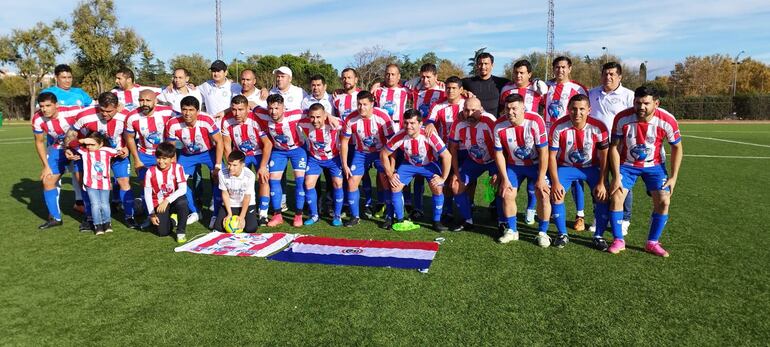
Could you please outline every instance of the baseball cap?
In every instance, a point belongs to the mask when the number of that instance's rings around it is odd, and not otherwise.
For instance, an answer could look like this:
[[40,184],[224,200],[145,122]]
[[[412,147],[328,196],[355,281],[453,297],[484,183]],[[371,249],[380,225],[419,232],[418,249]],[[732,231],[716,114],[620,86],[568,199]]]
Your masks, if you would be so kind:
[[289,76],[292,76],[292,72],[290,68],[286,66],[282,66],[278,68],[273,70],[273,74],[280,73],[285,74]]
[[216,60],[211,64],[210,69],[210,71],[223,71],[227,69],[227,65],[222,61],[220,60]]

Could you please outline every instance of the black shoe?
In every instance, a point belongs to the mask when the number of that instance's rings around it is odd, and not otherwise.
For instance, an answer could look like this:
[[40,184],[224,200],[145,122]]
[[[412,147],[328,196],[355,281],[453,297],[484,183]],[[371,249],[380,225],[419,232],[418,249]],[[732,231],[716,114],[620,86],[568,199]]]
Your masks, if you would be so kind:
[[468,223],[466,222],[462,222],[464,223],[460,223],[451,228],[450,231],[455,232],[464,231],[468,231],[473,229],[473,224]]
[[422,210],[416,208],[412,210],[412,211],[409,215],[409,219],[413,221],[422,219],[424,216],[424,214]]
[[368,219],[373,219],[375,213],[373,207],[369,205],[368,205],[364,207],[363,212],[364,216]]
[[102,227],[105,232],[109,233],[113,232],[113,228],[112,227],[111,222],[106,223],[102,224]]
[[433,223],[433,229],[438,232],[443,232],[448,230],[448,227],[445,226],[439,221]]
[[569,242],[569,237],[565,234],[561,234],[560,236],[559,234],[553,244],[555,247],[560,248],[564,248]]
[[498,231],[501,235],[505,233],[506,229],[510,228],[509,227],[508,223],[498,223]]
[[92,222],[88,220],[83,220],[85,221],[82,221],[79,227],[79,231],[82,232],[91,232],[95,230],[94,226]]
[[131,229],[135,229],[140,230],[141,228],[141,226],[137,223],[133,217],[129,217],[125,219],[125,223],[127,227]]
[[382,222],[381,228],[385,229],[386,230],[392,230],[393,222],[392,218],[385,218],[383,224]]
[[266,227],[269,221],[267,217],[260,217],[258,221],[258,226],[261,227]]
[[107,224],[97,224],[96,226],[95,224],[93,231],[94,231],[96,235],[103,235],[105,232],[105,225]]
[[112,201],[111,204],[111,208],[115,213],[119,213],[123,212],[123,206],[121,202],[117,201]]
[[360,218],[356,217],[357,218],[353,218],[345,222],[344,225],[346,227],[352,227],[360,224]]
[[62,220],[56,220],[52,218],[50,219],[44,223],[38,226],[39,229],[46,229],[54,227],[60,226],[64,223],[63,222]]
[[607,242],[606,241],[603,237],[595,237],[592,242],[594,248],[603,252],[607,251],[609,247]]

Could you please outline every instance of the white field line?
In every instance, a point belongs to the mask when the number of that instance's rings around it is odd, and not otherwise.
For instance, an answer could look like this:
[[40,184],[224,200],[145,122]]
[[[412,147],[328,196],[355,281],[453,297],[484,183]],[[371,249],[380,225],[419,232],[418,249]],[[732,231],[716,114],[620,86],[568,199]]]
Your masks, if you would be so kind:
[[714,155],[710,155],[690,154],[686,154],[683,156],[687,157],[706,158],[734,159],[770,159],[770,157],[766,156],[732,156]]
[[686,131],[689,135],[689,133],[742,133],[761,134],[770,134],[770,131],[753,131],[731,130],[688,130]]
[[34,138],[28,137],[18,137],[16,138],[0,138],[0,142],[9,141],[27,140],[30,140]]
[[760,147],[769,148],[770,148],[770,145],[758,144],[739,141],[729,140],[716,138],[691,135],[682,135],[682,137],[690,137],[700,139],[701,139],[724,142],[730,143],[747,145]]
[[0,145],[13,145],[24,144],[28,144],[33,143],[29,141],[25,141],[21,142],[17,141],[15,142],[0,142]]

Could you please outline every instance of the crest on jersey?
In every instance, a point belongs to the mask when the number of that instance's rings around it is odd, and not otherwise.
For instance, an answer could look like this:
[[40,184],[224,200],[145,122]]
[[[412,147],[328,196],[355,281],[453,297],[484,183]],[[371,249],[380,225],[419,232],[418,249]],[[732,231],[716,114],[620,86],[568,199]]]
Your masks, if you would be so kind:
[[516,148],[514,152],[514,155],[518,158],[522,160],[532,159],[533,153],[532,148],[533,147],[529,146],[524,145],[526,146],[521,146]]
[[630,149],[630,153],[633,158],[637,161],[646,161],[651,151],[645,144],[637,144]]
[[582,164],[587,162],[588,156],[588,155],[584,150],[580,149],[576,149],[572,151],[571,151],[569,155],[569,158],[572,163]]
[[149,133],[146,137],[147,141],[153,145],[157,145],[161,143],[163,139],[160,133],[156,131],[154,131]]
[[395,109],[394,108],[395,104],[393,102],[389,101],[383,105],[383,108],[387,111],[388,115],[392,117],[394,113]]
[[362,142],[365,146],[370,147],[376,147],[378,143],[378,141],[377,137],[373,136],[367,136],[362,139]]
[[562,113],[564,109],[559,100],[553,100],[548,106],[548,113],[554,118],[559,118]]
[[174,192],[175,191],[175,187],[174,183],[167,183],[163,188],[163,192],[167,194],[170,194]]
[[474,157],[475,158],[480,160],[484,158],[486,152],[481,146],[474,144],[468,148],[468,153]]
[[286,145],[289,141],[289,137],[287,135],[279,134],[275,136],[274,137],[275,141],[282,144]]
[[97,174],[97,175],[101,177],[105,175],[104,174],[106,170],[104,163],[100,162],[95,162],[93,165],[94,170]]
[[185,146],[186,148],[189,153],[197,153],[201,151],[202,150],[202,146],[199,144],[194,142],[189,144],[188,144]]
[[314,141],[316,142],[312,142],[315,148],[320,151],[324,151],[326,146],[326,143],[322,141]]
[[413,163],[418,165],[423,164],[424,160],[424,157],[418,154],[415,154],[410,156],[410,161]]
[[430,105],[426,103],[419,106],[419,110],[422,116],[424,117],[428,116],[429,109]]
[[59,145],[63,144],[66,137],[66,134],[61,134],[57,135],[54,141],[56,142],[54,143],[61,144]]
[[256,147],[256,145],[252,142],[250,140],[246,140],[244,141],[238,145],[238,147],[240,151],[245,153],[253,151]]

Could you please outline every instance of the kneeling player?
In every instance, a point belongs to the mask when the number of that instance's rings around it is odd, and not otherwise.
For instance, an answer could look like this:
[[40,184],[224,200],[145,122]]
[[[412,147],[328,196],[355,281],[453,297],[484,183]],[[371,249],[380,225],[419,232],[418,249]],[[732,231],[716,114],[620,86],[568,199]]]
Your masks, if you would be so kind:
[[299,121],[298,125],[301,141],[305,146],[308,153],[307,170],[305,174],[306,201],[310,210],[311,217],[303,223],[310,226],[319,220],[318,207],[318,196],[315,188],[320,175],[324,169],[328,169],[332,178],[334,209],[332,225],[341,226],[342,222],[340,217],[344,199],[342,182],[342,168],[339,156],[339,133],[341,129],[341,125],[331,125],[328,121],[329,116],[321,103],[314,103],[309,107],[307,117]]
[[[381,151],[380,158],[392,190],[392,202],[397,223],[403,223],[404,211],[403,188],[410,183],[414,176],[420,176],[429,179],[434,205],[433,226],[436,231],[444,231],[448,229],[440,222],[444,203],[443,187],[451,168],[451,157],[444,143],[435,132],[431,136],[427,136],[422,126],[422,118],[419,111],[410,108],[403,115],[404,124],[405,128],[394,135],[387,143],[385,148]],[[394,171],[394,165],[390,158],[399,148],[403,151],[404,161],[398,169]],[[387,229],[391,228],[392,219],[386,218],[383,227]],[[441,158],[441,167],[436,161]]]
[[[176,149],[173,144],[165,142],[158,145],[155,151],[155,165],[146,170],[144,181],[144,199],[149,216],[149,221],[157,227],[158,236],[166,236],[170,234],[172,228],[171,221],[171,214],[184,217],[188,215],[189,209],[186,195],[188,189],[184,171],[182,166],[176,163]],[[181,223],[177,223],[176,230],[177,242],[182,243],[186,242],[185,232],[187,224],[183,218]]]
[[228,220],[235,215],[238,221],[238,226],[248,233],[254,233],[257,228],[256,205],[256,195],[255,191],[256,177],[252,171],[245,167],[245,163],[246,157],[243,152],[237,151],[232,151],[227,158],[228,163],[226,169],[220,171],[218,179],[222,197],[223,206],[219,209],[219,213],[213,229],[216,231],[222,231]]
[[[621,112],[615,118],[613,128],[613,139],[610,149],[612,160],[613,179],[610,192],[612,193],[610,218],[614,240],[608,250],[615,255],[626,248],[622,232],[623,203],[627,195],[640,175],[652,197],[653,209],[647,243],[644,250],[658,256],[667,257],[669,254],[658,241],[667,222],[670,201],[677,179],[683,155],[680,133],[677,122],[671,114],[659,107],[658,93],[654,88],[640,87],[635,90],[634,107]],[[671,176],[667,177],[665,165],[665,154],[662,147],[664,140],[671,145]]]
[[550,242],[547,235],[551,209],[549,198],[550,189],[548,180],[546,176],[548,164],[547,136],[543,119],[536,113],[526,112],[524,98],[518,94],[510,94],[504,100],[504,115],[507,115],[507,119],[497,124],[494,131],[495,151],[495,159],[499,173],[500,185],[499,192],[504,201],[504,213],[507,219],[507,228],[498,240],[501,244],[518,240],[516,195],[519,185],[525,178],[531,182],[535,182],[537,212],[540,219],[538,230],[537,242],[542,246],[548,246]]
[[[566,210],[564,205],[565,187],[569,187],[577,180],[587,181],[593,192],[595,206],[594,210],[597,232],[603,232],[607,223],[607,193],[605,185],[607,158],[607,151],[609,144],[606,126],[600,121],[589,117],[590,111],[590,105],[588,97],[582,94],[577,94],[570,98],[568,105],[569,117],[560,118],[552,125],[550,139],[549,173],[553,181],[552,191],[553,209],[553,215],[559,235],[554,245],[559,248],[563,248],[569,241],[566,229]],[[594,246],[598,248],[607,247],[603,239],[594,239]]]

